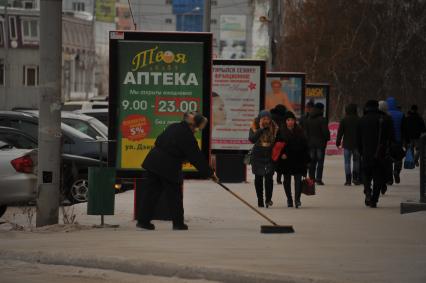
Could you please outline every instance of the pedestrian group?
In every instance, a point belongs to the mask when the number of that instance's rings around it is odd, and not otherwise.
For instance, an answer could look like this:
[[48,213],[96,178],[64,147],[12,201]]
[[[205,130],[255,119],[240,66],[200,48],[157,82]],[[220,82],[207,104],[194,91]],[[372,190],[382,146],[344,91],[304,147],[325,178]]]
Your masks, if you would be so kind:
[[[377,207],[380,195],[386,193],[388,186],[400,183],[400,174],[403,167],[409,169],[419,166],[419,159],[420,137],[426,130],[424,120],[418,113],[418,107],[414,104],[405,116],[399,108],[395,99],[391,97],[383,101],[370,100],[364,105],[361,117],[357,104],[346,105],[344,118],[340,121],[336,141],[336,147],[343,148],[345,175],[344,186],[359,185],[364,185],[365,205],[373,208]],[[313,186],[324,186],[323,173],[326,148],[330,138],[330,133],[327,119],[324,115],[324,104],[310,101],[305,106],[306,113],[298,121],[292,111],[288,111],[284,105],[279,104],[269,111],[264,110],[255,118],[249,131],[249,141],[254,144],[249,156],[252,172],[255,177],[255,189],[258,203],[258,207],[269,207],[273,205],[273,176],[276,172],[277,183],[283,185],[288,207],[300,208],[302,191]],[[294,195],[291,189],[292,178],[294,185]]]

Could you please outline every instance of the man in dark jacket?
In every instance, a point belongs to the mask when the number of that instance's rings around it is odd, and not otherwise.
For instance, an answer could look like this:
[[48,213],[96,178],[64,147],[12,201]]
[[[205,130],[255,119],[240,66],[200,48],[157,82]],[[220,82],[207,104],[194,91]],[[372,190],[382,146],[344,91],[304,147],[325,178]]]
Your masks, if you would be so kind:
[[393,122],[394,136],[394,140],[395,142],[391,150],[393,152],[401,151],[402,153],[400,157],[398,157],[399,154],[391,153],[395,156],[395,160],[393,166],[393,174],[394,180],[396,184],[400,183],[400,173],[402,169],[402,163],[403,153],[402,149],[405,138],[405,117],[403,113],[397,108],[397,103],[394,97],[390,97],[385,101],[387,102],[389,115],[391,116]]
[[165,191],[172,215],[173,227],[174,230],[187,230],[188,226],[184,222],[183,196],[182,191],[183,177],[182,166],[185,161],[188,161],[195,166],[202,177],[206,178],[210,177],[215,181],[219,181],[203,155],[194,136],[195,132],[204,128],[207,122],[206,118],[199,114],[192,112],[185,113],[183,122],[172,124],[165,129],[163,133],[158,136],[155,142],[155,146],[148,154],[142,165],[147,172],[147,184],[144,190],[141,203],[140,218],[138,220],[137,227],[154,231],[155,227],[151,222],[156,205],[162,192]]
[[314,108],[315,104],[311,99],[305,106],[305,113],[299,120],[299,126],[303,129],[304,129],[306,121],[308,120],[310,115]]
[[[355,185],[360,185],[360,169],[359,154],[357,148],[357,134],[359,119],[357,112],[357,104],[350,104],[345,108],[346,115],[340,122],[337,136],[336,141],[336,146],[339,147],[342,145],[342,140],[343,138],[344,158],[345,169],[346,179],[345,186],[351,186],[352,178]],[[353,170],[351,173],[351,158],[353,158]]]
[[419,153],[420,145],[419,143],[421,135],[426,132],[425,123],[423,119],[418,113],[418,105],[412,105],[410,111],[409,111],[405,120],[406,140],[407,144],[409,144],[415,151],[415,157],[416,167],[419,163],[419,158],[420,154]]
[[[364,183],[365,205],[375,208],[379,199],[381,189],[386,181],[386,157],[392,137],[392,125],[389,120],[384,117],[378,110],[378,102],[375,100],[371,100],[366,103],[364,110],[364,115],[359,121],[357,145],[362,158],[362,168],[364,176]],[[371,187],[373,181],[373,189]]]
[[322,180],[323,172],[323,168],[325,155],[325,151],[327,143],[330,139],[330,132],[329,132],[327,119],[323,117],[324,113],[324,104],[320,103],[316,103],[314,108],[305,123],[304,129],[308,140],[308,145],[310,150],[310,154],[311,162],[309,170],[309,177],[316,180],[317,185],[324,185]]

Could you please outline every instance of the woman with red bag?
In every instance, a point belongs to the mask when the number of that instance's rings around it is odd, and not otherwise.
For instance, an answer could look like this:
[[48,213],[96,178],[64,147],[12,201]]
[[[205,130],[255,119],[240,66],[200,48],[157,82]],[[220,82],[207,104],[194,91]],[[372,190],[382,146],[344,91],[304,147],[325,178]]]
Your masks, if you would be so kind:
[[302,129],[296,123],[296,116],[291,112],[287,112],[286,118],[284,124],[280,126],[280,130],[277,136],[277,141],[282,141],[285,145],[281,151],[281,155],[277,162],[277,171],[282,172],[284,176],[284,180],[283,184],[286,196],[287,196],[287,203],[288,207],[293,207],[293,199],[291,189],[291,177],[294,176],[295,198],[295,203],[296,209],[302,205],[300,200],[302,191],[302,177],[307,175],[308,164],[310,160],[309,153],[309,149],[305,135]]
[[[262,110],[253,122],[249,132],[249,140],[254,144],[251,155],[250,163],[252,167],[252,171],[255,176],[255,186],[258,202],[258,207],[267,207],[272,206],[273,179],[274,169],[274,165],[272,159],[272,150],[278,130],[278,126],[272,121],[270,111]],[[265,204],[264,201],[263,192],[265,188]]]

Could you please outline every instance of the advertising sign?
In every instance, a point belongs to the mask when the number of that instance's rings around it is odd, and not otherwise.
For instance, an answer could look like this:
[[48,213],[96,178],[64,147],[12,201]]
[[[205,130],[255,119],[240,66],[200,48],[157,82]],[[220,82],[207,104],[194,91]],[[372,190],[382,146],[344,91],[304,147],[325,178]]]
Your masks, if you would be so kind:
[[332,122],[327,126],[329,127],[330,135],[330,139],[327,143],[326,154],[329,155],[339,155],[343,154],[343,149],[339,148],[337,148],[336,143],[339,124],[338,122]]
[[324,111],[324,115],[327,119],[329,116],[329,84],[313,83],[308,83],[307,85],[306,83],[305,99],[305,103],[309,103],[307,102],[311,101],[314,103],[319,103],[317,102],[323,103],[325,107]]
[[245,60],[213,60],[212,97],[212,150],[248,150],[253,146],[248,140],[248,134],[252,121],[263,107],[265,78],[265,61]]
[[[110,32],[110,43],[110,139],[116,140],[116,145],[109,148],[109,165],[124,170],[140,170],[145,157],[153,147],[157,136],[170,124],[181,121],[184,112],[191,111],[198,111],[209,118],[210,98],[211,43],[211,34],[197,34],[126,32]],[[209,147],[209,128],[197,133],[196,137],[200,146],[208,157]],[[190,170],[196,170],[187,163],[184,168]]]
[[227,59],[241,59],[246,57],[246,23],[247,19],[245,15],[220,15],[220,58]]
[[305,73],[294,73],[272,72],[267,72],[266,88],[265,105],[265,109],[269,110],[273,109],[276,105],[281,104],[285,106],[287,110],[291,111],[299,118],[303,113],[304,98],[305,86]]
[[115,21],[116,9],[115,4],[116,6],[116,1],[114,0],[96,0],[95,13],[96,17],[96,21],[114,23]]

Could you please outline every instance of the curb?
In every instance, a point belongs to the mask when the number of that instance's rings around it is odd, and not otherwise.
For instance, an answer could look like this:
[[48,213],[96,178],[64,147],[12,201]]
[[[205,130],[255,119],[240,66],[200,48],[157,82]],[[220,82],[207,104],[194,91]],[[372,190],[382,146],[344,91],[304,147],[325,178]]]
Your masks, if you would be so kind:
[[77,256],[59,252],[51,253],[43,252],[39,251],[35,252],[22,252],[16,251],[0,250],[0,259],[7,260],[17,260],[32,263],[55,265],[73,266],[85,268],[91,268],[107,270],[112,270],[125,273],[166,277],[176,277],[184,279],[200,279],[230,283],[241,283],[239,282],[251,283],[333,283],[333,281],[318,279],[299,278],[290,276],[265,273],[246,272],[238,270],[231,270],[194,266],[187,266],[170,263],[166,263],[152,262],[140,260],[137,261],[126,259],[122,257],[113,257]]

